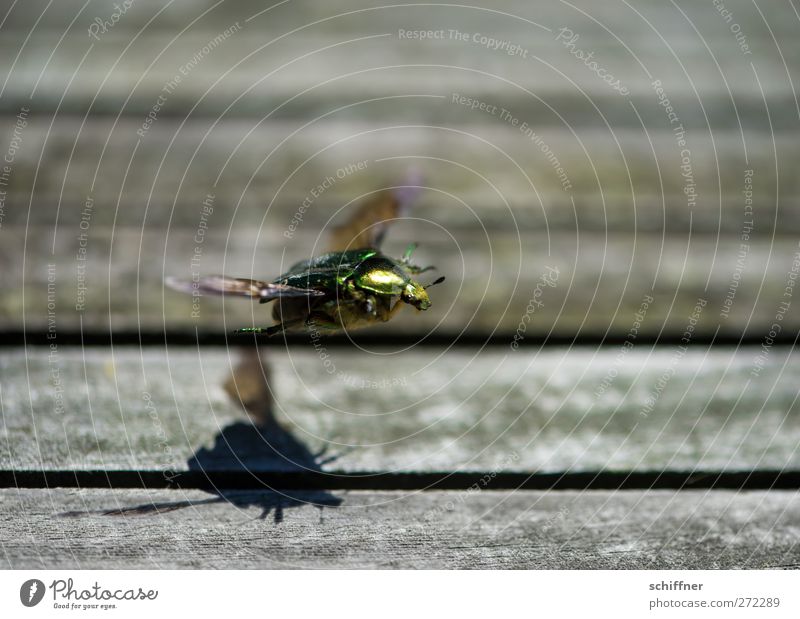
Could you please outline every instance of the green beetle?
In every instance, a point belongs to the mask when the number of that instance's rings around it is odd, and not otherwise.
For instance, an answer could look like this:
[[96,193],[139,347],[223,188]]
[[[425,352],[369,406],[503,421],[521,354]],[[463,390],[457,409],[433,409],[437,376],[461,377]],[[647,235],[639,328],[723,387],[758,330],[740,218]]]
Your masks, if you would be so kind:
[[394,259],[384,254],[378,249],[389,223],[401,213],[408,201],[408,192],[384,192],[377,198],[364,205],[350,222],[334,230],[333,244],[359,248],[332,252],[295,264],[285,273],[271,282],[222,276],[201,277],[198,281],[168,279],[167,283],[173,288],[196,295],[211,294],[233,295],[256,299],[261,303],[275,301],[273,317],[277,324],[269,327],[240,328],[233,333],[271,336],[286,331],[306,328],[332,331],[351,330],[390,320],[405,303],[419,310],[426,310],[432,305],[426,289],[445,280],[443,276],[425,287],[413,277],[435,267],[422,268],[410,263],[410,257],[417,244],[410,244],[401,260]]

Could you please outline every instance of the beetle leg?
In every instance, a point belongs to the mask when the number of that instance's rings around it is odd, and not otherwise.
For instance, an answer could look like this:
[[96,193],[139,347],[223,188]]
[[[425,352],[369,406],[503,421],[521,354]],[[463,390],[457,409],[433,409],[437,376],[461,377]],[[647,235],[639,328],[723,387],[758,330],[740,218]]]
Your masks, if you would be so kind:
[[244,335],[251,334],[260,335],[265,334],[266,328],[258,327],[250,327],[246,328],[236,329],[233,332],[234,335]]
[[233,335],[239,335],[253,334],[256,335],[264,335],[270,337],[282,332],[300,323],[300,320],[292,320],[290,321],[283,322],[265,328],[263,327],[243,328],[234,330]]
[[411,256],[417,247],[417,243],[410,243],[407,247],[401,260],[402,263],[408,264],[410,260]]
[[432,265],[427,266],[423,268],[418,266],[409,264],[406,267],[409,272],[413,274],[420,274],[431,270],[435,270],[437,268]]
[[405,304],[401,300],[397,300],[388,310],[384,312],[381,318],[384,322],[388,322]]

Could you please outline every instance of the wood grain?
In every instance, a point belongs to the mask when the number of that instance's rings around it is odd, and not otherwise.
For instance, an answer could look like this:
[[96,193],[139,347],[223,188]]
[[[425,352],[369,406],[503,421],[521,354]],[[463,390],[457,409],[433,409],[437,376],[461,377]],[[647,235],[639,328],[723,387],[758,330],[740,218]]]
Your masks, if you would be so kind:
[[[230,373],[240,361],[238,352],[215,349],[59,349],[52,361],[41,348],[0,353],[0,468],[15,470],[105,470],[342,471],[518,471],[522,472],[799,469],[800,406],[796,378],[800,357],[786,348],[772,348],[758,377],[751,376],[759,350],[635,349],[618,359],[619,350],[450,350],[424,349],[399,352],[383,348],[369,352],[308,348],[267,351],[272,382],[258,386],[259,371]],[[252,414],[274,416],[283,426],[258,429],[249,424],[236,390]]]
[[[213,3],[172,2],[166,9],[161,2],[139,2],[116,25],[95,39],[87,33],[91,22],[109,18],[113,8],[98,2],[81,11],[82,3],[66,2],[55,8],[9,11],[1,49],[9,65],[19,55],[6,85],[5,109],[15,109],[34,88],[45,107],[81,113],[92,102],[93,111],[115,113],[123,107],[146,115],[161,88],[216,35],[238,22],[242,28],[213,49],[184,79],[170,103],[171,113],[183,114],[200,100],[201,112],[215,116],[247,88],[257,86],[234,112],[259,114],[310,86],[352,73],[349,77],[335,81],[327,93],[359,92],[367,96],[401,92],[444,82],[460,91],[487,93],[509,83],[522,85],[546,97],[567,93],[574,102],[583,98],[598,101],[598,107],[612,113],[620,96],[555,39],[559,29],[566,26],[580,36],[579,49],[595,52],[595,58],[614,75],[620,76],[635,96],[650,92],[650,82],[659,77],[681,103],[685,119],[704,120],[694,89],[715,108],[735,125],[737,116],[729,92],[735,94],[741,117],[761,97],[749,61],[754,60],[766,95],[783,101],[787,115],[795,105],[782,58],[794,62],[796,13],[786,4],[770,5],[761,12],[743,0],[731,0],[726,5],[742,28],[751,47],[749,56],[740,49],[725,20],[711,7],[700,5],[675,6],[654,2],[596,4],[589,1],[535,8],[519,0],[500,2],[490,7],[420,6],[404,8],[398,5],[380,10],[364,0],[318,4],[306,1],[280,6],[247,23],[247,18],[265,7],[257,2],[226,3],[208,12]],[[399,30],[455,30],[504,40],[528,51],[527,58],[489,49],[478,42],[453,39],[402,40]],[[326,91],[322,89],[282,113],[312,112]],[[439,64],[435,71],[391,67],[418,64]],[[556,97],[557,109],[569,108]],[[203,101],[200,97],[219,80]],[[113,77],[105,80],[113,66]]]
[[17,569],[301,568],[670,569],[718,569],[796,567],[800,561],[796,534],[799,510],[797,493],[663,492],[483,492],[468,494],[451,492],[399,493],[353,492],[337,496],[314,493],[234,493],[219,497],[198,491],[0,490],[0,545],[3,567]]
[[[800,155],[794,132],[747,131],[745,152],[740,133],[731,129],[691,131],[692,175],[699,196],[695,208],[688,206],[679,150],[670,127],[660,120],[643,126],[541,126],[537,110],[521,104],[518,117],[532,125],[543,141],[540,145],[498,117],[476,114],[451,102],[452,92],[442,88],[431,93],[444,98],[412,98],[402,104],[415,112],[398,116],[384,102],[386,120],[335,116],[303,120],[187,119],[161,118],[143,138],[137,135],[144,117],[105,118],[93,115],[84,123],[71,118],[30,117],[8,181],[4,225],[55,225],[57,214],[62,233],[71,233],[79,224],[88,197],[92,199],[91,229],[113,226],[197,229],[203,202],[213,194],[211,228],[237,232],[256,227],[281,235],[304,202],[302,229],[320,232],[345,216],[369,195],[386,186],[401,183],[414,169],[423,188],[409,216],[433,220],[449,229],[463,228],[531,232],[546,230],[686,233],[690,230],[739,238],[745,221],[752,221],[750,235],[765,237],[800,232],[800,183],[791,165]],[[752,170],[753,214],[745,214],[745,170]],[[570,188],[566,189],[543,148],[552,153],[563,168]],[[0,131],[12,134],[17,120],[0,116]]]
[[[745,330],[758,340],[767,335],[773,323],[800,252],[797,240],[787,237],[750,243],[743,254],[738,239],[683,238],[658,235],[539,233],[520,236],[512,231],[484,235],[469,228],[444,231],[436,226],[419,227],[412,222],[395,226],[384,247],[387,254],[400,257],[410,240],[420,243],[414,259],[438,267],[429,279],[446,274],[447,282],[431,291],[433,306],[427,312],[403,311],[391,322],[371,329],[373,334],[406,333],[421,337],[432,331],[452,338],[459,333],[513,335],[519,328],[532,335],[612,332],[624,337],[633,326],[643,303],[649,304],[639,332],[682,336],[691,320],[697,332],[711,337],[716,331],[739,335]],[[86,242],[86,260],[80,260],[79,228],[59,227],[53,254],[54,229],[40,226],[3,228],[0,260],[10,267],[0,271],[0,328],[46,332],[53,309],[56,330],[77,332],[80,328],[102,331],[123,330],[203,329],[222,334],[244,326],[264,326],[272,322],[270,308],[238,298],[193,297],[164,287],[164,278],[224,273],[230,276],[272,280],[296,261],[323,253],[317,231],[301,230],[289,241],[274,230],[249,230],[229,239],[227,228],[208,229],[201,244],[196,241],[196,231],[147,228],[92,229]],[[784,337],[800,329],[800,314],[789,310],[783,318]],[[694,312],[700,298],[707,302],[701,312]]]
[[[800,219],[798,108],[794,82],[798,44],[795,10],[784,2],[761,10],[745,0],[726,3],[750,44],[749,54],[740,48],[729,24],[712,5],[678,6],[658,2],[557,4],[533,9],[520,0],[484,7],[428,6],[380,8],[360,0],[328,3],[292,2],[248,21],[261,3],[139,2],[107,32],[92,39],[88,26],[109,16],[107,4],[33,2],[31,10],[8,9],[0,38],[0,131],[14,150],[0,205],[0,329],[45,328],[48,264],[59,266],[55,290],[60,328],[77,330],[75,257],[82,232],[88,234],[87,324],[120,329],[223,328],[216,307],[191,320],[191,305],[160,293],[164,274],[188,270],[197,231],[207,225],[201,265],[205,272],[236,271],[235,275],[276,276],[284,248],[289,261],[318,251],[326,230],[341,223],[365,196],[395,182],[415,166],[425,173],[416,218],[390,235],[395,253],[415,239],[426,245],[451,284],[436,290],[446,316],[435,312],[389,327],[421,335],[440,322],[447,333],[514,331],[544,268],[557,265],[571,284],[556,289],[531,328],[539,333],[626,332],[644,294],[655,293],[649,331],[681,334],[699,296],[710,302],[697,328],[707,336],[716,332],[766,334],[776,315],[797,248]],[[400,30],[455,29],[518,45],[527,55],[508,55],[471,39],[405,40]],[[697,202],[687,199],[681,144],[652,84],[660,80],[685,130]],[[575,45],[625,81],[629,97],[611,89],[556,36],[564,26],[580,36]],[[205,53],[160,104],[165,85],[213,39],[237,21],[242,26]],[[752,219],[744,198],[746,171],[753,170]],[[251,307],[230,308],[231,323],[249,322]],[[729,320],[719,316],[729,294],[736,294]],[[547,153],[554,155],[569,180],[567,190]],[[367,167],[339,178],[338,172],[361,162]],[[792,314],[785,323],[792,333],[800,326]],[[296,236],[289,226],[299,213],[302,217]],[[520,131],[522,121],[538,138]],[[17,117],[27,107],[24,127]]]

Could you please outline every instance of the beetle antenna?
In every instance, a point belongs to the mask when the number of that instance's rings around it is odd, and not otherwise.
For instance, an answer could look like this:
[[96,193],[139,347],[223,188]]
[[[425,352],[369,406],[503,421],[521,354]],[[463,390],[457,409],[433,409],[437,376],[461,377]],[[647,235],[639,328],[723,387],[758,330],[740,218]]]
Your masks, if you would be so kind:
[[424,289],[427,289],[431,287],[441,283],[445,281],[445,276],[441,276],[441,277],[437,279],[433,282],[425,286],[424,285]]

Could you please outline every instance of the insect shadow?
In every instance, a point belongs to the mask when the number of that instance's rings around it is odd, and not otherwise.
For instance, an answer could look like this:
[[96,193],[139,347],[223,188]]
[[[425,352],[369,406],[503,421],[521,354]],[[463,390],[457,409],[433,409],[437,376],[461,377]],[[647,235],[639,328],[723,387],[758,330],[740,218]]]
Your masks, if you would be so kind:
[[[278,424],[255,425],[244,422],[234,422],[216,434],[212,448],[200,447],[187,462],[188,471],[213,473],[219,471],[244,473],[262,471],[303,471],[320,472],[324,464],[334,461],[336,457],[325,457],[324,453],[314,453],[291,433]],[[206,490],[215,496],[204,499],[194,499],[144,504],[131,507],[102,511],[107,516],[141,515],[163,513],[189,507],[196,507],[221,503],[228,503],[239,508],[257,508],[261,510],[258,519],[266,520],[272,513],[273,521],[279,525],[284,519],[286,509],[311,505],[320,509],[320,518],[325,507],[337,507],[342,503],[342,499],[325,490],[306,490],[236,489],[215,488]]]
[[[258,471],[283,472],[303,471],[313,473],[322,471],[323,466],[336,460],[340,455],[327,456],[325,449],[315,453],[276,420],[273,413],[274,404],[269,386],[269,367],[255,350],[246,350],[224,386],[230,398],[244,409],[253,419],[253,423],[240,421],[229,424],[216,435],[211,448],[201,447],[186,461],[189,472],[203,474],[223,471],[244,476]],[[61,515],[74,516],[96,513],[108,516],[121,516],[158,514],[191,507],[227,503],[239,508],[257,508],[261,510],[257,518],[265,520],[271,515],[275,524],[283,522],[286,509],[311,505],[319,508],[322,521],[324,507],[338,507],[344,500],[325,490],[316,490],[228,489],[215,487],[207,491],[214,495],[209,498],[147,503],[135,506],[89,512],[70,512]]]

